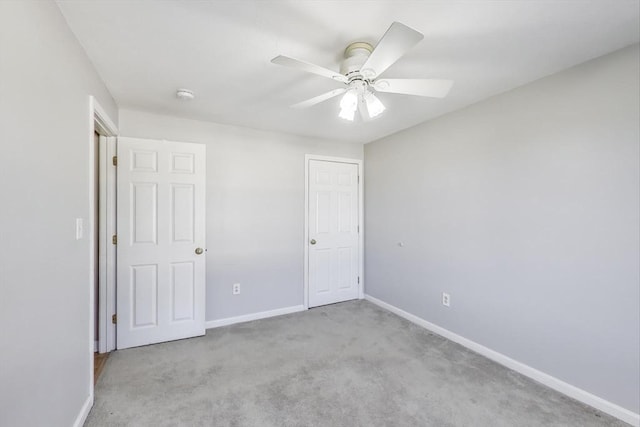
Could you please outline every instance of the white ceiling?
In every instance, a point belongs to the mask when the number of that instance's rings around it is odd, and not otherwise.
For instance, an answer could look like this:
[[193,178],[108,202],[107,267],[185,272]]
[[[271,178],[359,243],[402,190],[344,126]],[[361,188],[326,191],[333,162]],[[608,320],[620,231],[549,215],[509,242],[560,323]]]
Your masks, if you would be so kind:
[[[351,142],[368,142],[601,55],[638,42],[640,29],[638,0],[554,1],[382,1],[301,1],[246,0],[228,1],[103,1],[58,0],[60,9],[120,107],[215,122]],[[270,60],[280,53],[338,70],[344,48],[352,41],[377,42],[393,21],[399,21],[424,33],[425,39],[385,72],[384,77],[407,78],[442,78],[455,80],[455,85],[445,100],[389,94],[378,94],[388,110],[372,123],[346,122],[337,117],[339,97],[305,110],[293,110],[287,106],[338,87],[339,83],[314,75],[272,64]],[[197,94],[195,101],[185,102],[174,98],[177,88],[189,88]]]

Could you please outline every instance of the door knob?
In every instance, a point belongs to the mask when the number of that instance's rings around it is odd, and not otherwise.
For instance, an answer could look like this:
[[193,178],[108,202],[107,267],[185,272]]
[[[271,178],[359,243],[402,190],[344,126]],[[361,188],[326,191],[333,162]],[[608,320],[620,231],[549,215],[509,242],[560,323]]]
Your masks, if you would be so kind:
[[311,239],[310,243],[311,245],[315,245],[316,244],[316,240],[315,239]]
[[196,254],[199,255],[203,253],[203,249],[201,248],[196,248],[195,251]]

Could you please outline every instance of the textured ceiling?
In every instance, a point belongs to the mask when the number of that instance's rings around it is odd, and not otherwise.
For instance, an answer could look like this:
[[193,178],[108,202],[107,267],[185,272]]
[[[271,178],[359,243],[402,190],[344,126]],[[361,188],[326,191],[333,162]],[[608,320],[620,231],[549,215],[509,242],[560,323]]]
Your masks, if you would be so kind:
[[[101,1],[79,1],[59,0],[57,4],[120,107],[196,119],[350,142],[368,142],[639,41],[639,2],[635,0],[554,1],[300,1],[243,0],[237,1]],[[399,21],[423,33],[426,38],[382,75],[389,78],[442,78],[455,80],[455,85],[446,99],[435,99],[389,94],[378,94],[388,111],[372,122],[345,122],[337,117],[339,97],[305,110],[291,110],[290,105],[338,87],[338,82],[273,64],[269,61],[280,53],[337,70],[345,47],[352,41],[377,42],[393,21]],[[196,99],[188,103],[175,99],[177,88],[187,88],[196,92]]]

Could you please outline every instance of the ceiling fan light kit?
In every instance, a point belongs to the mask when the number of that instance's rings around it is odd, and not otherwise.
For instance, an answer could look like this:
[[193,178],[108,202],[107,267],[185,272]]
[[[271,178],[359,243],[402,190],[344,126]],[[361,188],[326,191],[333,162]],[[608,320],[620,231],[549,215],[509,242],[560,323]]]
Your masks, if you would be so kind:
[[356,42],[349,44],[345,50],[339,73],[317,65],[280,55],[272,59],[272,63],[295,68],[332,79],[343,84],[344,88],[336,89],[293,105],[294,108],[307,108],[335,97],[341,95],[339,118],[354,122],[355,113],[359,111],[363,122],[377,117],[385,111],[385,106],[373,92],[392,93],[428,97],[442,98],[447,95],[453,84],[451,80],[435,79],[378,79],[386,70],[409,50],[425,37],[422,34],[403,24],[394,21],[375,47],[365,42]]

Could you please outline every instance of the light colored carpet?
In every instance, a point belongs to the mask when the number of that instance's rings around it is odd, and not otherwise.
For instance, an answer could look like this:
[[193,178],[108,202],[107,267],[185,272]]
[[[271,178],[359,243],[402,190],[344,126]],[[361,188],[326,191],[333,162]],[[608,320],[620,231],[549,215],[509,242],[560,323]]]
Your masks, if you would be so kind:
[[627,426],[621,422],[549,389],[443,338],[433,334],[365,301],[353,301],[284,316],[209,330],[203,337],[114,352],[108,360],[103,375],[96,388],[96,402],[85,425],[92,426],[448,426]]

